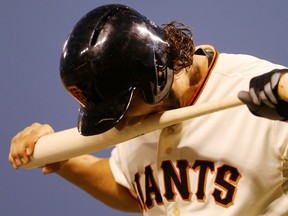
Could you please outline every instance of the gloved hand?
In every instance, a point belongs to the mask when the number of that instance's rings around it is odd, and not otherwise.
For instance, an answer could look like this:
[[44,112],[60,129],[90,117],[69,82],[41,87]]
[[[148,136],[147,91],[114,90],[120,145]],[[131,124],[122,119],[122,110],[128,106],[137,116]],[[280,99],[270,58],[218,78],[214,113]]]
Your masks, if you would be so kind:
[[273,120],[288,121],[288,103],[280,99],[278,95],[278,83],[282,74],[288,73],[288,69],[276,69],[268,73],[252,78],[250,82],[250,87],[249,92],[243,91],[239,92],[238,97],[242,102],[246,104],[249,109],[254,115],[266,118]]

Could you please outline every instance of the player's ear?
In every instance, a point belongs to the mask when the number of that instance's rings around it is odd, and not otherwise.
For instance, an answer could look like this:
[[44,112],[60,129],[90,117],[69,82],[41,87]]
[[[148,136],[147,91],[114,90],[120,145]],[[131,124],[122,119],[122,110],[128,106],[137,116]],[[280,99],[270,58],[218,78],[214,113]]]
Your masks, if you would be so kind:
[[162,85],[165,81],[165,75],[163,71],[158,71],[158,75],[157,73],[158,77],[159,86],[160,85]]

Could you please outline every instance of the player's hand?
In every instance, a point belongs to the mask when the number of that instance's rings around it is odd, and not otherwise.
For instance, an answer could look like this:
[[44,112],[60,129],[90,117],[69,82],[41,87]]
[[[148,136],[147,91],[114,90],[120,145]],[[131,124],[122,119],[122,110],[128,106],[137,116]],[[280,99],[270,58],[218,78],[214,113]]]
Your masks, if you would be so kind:
[[238,97],[242,102],[246,104],[249,109],[254,115],[274,120],[288,121],[288,103],[280,99],[278,93],[278,84],[280,79],[283,74],[288,72],[287,68],[279,70],[274,70],[270,72],[253,78],[250,82],[249,92],[243,91],[239,92]]
[[[45,124],[33,123],[32,125],[27,127],[14,136],[11,141],[10,152],[8,157],[9,161],[15,169],[19,168],[21,166],[26,164],[31,160],[31,156],[33,155],[35,145],[39,138],[45,135],[49,134],[54,133],[54,132],[53,128],[49,125]],[[42,171],[45,175],[46,174],[57,171],[61,166],[63,162],[58,162],[58,163],[47,165],[43,167]]]

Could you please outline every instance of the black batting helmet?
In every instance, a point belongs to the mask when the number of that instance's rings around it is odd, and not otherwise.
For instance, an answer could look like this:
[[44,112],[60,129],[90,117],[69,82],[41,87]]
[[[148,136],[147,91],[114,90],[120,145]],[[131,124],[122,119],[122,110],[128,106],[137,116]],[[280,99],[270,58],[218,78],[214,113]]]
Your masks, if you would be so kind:
[[[79,132],[83,135],[94,135],[104,132],[113,127],[119,122],[126,112],[130,104],[134,92],[137,87],[143,94],[144,101],[149,104],[154,104],[163,100],[168,94],[171,88],[173,80],[173,73],[172,66],[167,57],[167,49],[169,45],[166,41],[165,33],[161,28],[135,10],[123,5],[115,4],[110,4],[99,7],[86,14],[75,26],[65,42],[62,53],[60,63],[60,73],[62,81],[65,87],[80,104],[80,110],[78,122],[78,126]],[[157,75],[162,71],[162,76]]]

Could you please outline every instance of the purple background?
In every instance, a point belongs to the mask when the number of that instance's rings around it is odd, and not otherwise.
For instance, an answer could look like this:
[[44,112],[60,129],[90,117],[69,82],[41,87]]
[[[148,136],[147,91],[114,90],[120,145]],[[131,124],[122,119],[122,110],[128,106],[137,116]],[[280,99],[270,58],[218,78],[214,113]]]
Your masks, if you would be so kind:
[[[77,126],[78,104],[66,92],[62,86],[59,76],[58,66],[60,53],[64,40],[74,25],[85,13],[98,6],[115,1],[80,1],[72,0],[68,1],[0,0],[0,74],[1,119],[0,142],[0,216],[16,216],[21,215],[28,216],[60,216],[67,215],[71,216],[110,215],[126,215],[107,207],[56,175],[43,176],[39,169],[14,171],[7,160],[11,137],[23,128],[33,122],[49,123],[57,131]],[[283,65],[288,65],[288,47],[287,43],[288,35],[287,25],[288,15],[287,11],[288,1],[284,0],[271,1],[255,0],[230,1],[226,0],[212,1],[159,0],[149,1],[123,0],[118,2],[133,7],[141,12],[158,24],[166,23],[172,20],[178,20],[192,27],[196,44],[210,43],[216,46],[220,52],[245,53],[255,55]],[[99,156],[109,156],[110,149],[95,154]]]

